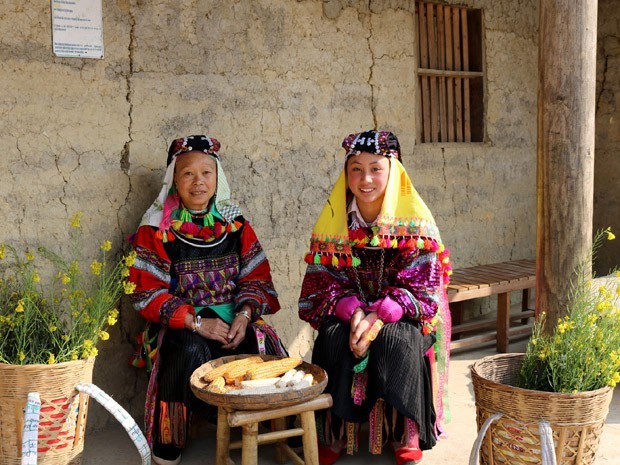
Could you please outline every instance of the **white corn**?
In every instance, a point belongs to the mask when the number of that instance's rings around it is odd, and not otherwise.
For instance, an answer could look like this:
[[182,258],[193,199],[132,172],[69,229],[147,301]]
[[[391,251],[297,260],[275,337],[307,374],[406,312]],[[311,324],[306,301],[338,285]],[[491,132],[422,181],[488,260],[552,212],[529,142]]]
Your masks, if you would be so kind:
[[287,371],[276,384],[277,389],[278,388],[282,388],[286,387],[289,382],[298,370],[294,369],[290,369],[292,370]]

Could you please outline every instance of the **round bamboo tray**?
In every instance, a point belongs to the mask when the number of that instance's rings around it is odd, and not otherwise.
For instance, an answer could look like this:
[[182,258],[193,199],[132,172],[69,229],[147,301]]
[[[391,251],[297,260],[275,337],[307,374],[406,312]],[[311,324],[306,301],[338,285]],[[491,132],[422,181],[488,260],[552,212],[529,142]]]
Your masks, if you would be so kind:
[[[305,362],[296,368],[313,375],[314,381],[311,386],[299,389],[282,389],[282,393],[232,394],[212,392],[206,389],[207,384],[202,379],[204,375],[213,369],[221,365],[238,359],[253,356],[257,354],[242,354],[222,357],[206,363],[195,370],[190,379],[190,386],[196,397],[209,404],[234,410],[257,410],[278,408],[293,405],[313,398],[322,393],[327,384],[327,373],[319,366]],[[269,355],[261,355],[264,361],[275,360],[284,357]]]
[[553,433],[557,465],[590,465],[594,463],[601,433],[608,413],[613,391],[610,387],[579,393],[557,393],[523,389],[514,386],[525,354],[499,354],[484,358],[474,363],[471,371],[479,430],[491,415],[500,412],[503,416],[490,425],[480,450],[480,461],[481,465],[492,464],[530,465],[541,463],[541,445],[538,423],[543,420],[549,422]]

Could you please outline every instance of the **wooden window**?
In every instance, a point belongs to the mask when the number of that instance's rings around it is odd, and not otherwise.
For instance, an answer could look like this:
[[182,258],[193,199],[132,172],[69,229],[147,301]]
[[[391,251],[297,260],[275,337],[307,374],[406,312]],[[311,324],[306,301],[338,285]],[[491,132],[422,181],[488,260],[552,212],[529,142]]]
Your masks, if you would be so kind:
[[483,41],[482,10],[420,1],[416,5],[416,24],[418,35],[418,71],[419,131],[420,140],[425,143],[436,142],[482,142],[484,137],[484,98]]

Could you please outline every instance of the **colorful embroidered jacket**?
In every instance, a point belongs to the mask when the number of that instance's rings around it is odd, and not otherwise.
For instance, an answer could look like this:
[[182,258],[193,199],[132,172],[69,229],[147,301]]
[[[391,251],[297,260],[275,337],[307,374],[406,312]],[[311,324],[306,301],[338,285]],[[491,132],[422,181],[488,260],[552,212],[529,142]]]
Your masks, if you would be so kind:
[[355,253],[361,260],[359,267],[336,267],[317,264],[308,265],[302,286],[299,302],[299,315],[301,319],[310,323],[317,330],[326,318],[336,314],[336,307],[341,298],[355,297],[365,304],[370,306],[374,301],[388,297],[402,307],[404,313],[403,317],[429,323],[438,312],[438,307],[442,268],[436,254],[416,249],[384,249],[383,272],[381,272],[381,248],[356,248]]
[[130,270],[130,281],[137,285],[131,298],[134,307],[145,319],[174,328],[182,328],[186,312],[195,313],[194,307],[216,306],[233,303],[236,312],[243,304],[249,304],[252,309],[252,321],[258,319],[260,315],[276,313],[280,307],[272,281],[269,263],[253,229],[243,217],[237,217],[242,225],[238,230],[210,243],[192,240],[179,234],[171,241],[164,243],[157,236],[157,229],[147,225],[140,227],[132,241],[137,257],[135,264]]

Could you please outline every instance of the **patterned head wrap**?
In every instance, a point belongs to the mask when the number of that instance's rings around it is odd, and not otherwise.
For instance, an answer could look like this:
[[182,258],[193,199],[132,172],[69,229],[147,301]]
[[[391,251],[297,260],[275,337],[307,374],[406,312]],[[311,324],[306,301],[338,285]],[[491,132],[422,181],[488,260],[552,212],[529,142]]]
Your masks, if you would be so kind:
[[388,131],[380,131],[370,130],[347,136],[342,142],[342,146],[345,150],[347,159],[353,155],[358,155],[363,152],[366,152],[374,154],[397,159],[402,162],[399,142],[396,136],[392,133]]
[[176,139],[171,144],[168,151],[167,165],[170,165],[174,158],[182,154],[192,152],[203,152],[214,157],[214,158],[219,159],[220,144],[218,140],[205,135],[194,135]]
[[168,232],[174,221],[178,219],[178,212],[182,207],[182,203],[174,185],[174,175],[177,157],[192,152],[202,152],[214,159],[216,163],[217,173],[217,185],[212,204],[212,209],[224,219],[224,227],[235,229],[234,219],[242,214],[239,206],[230,200],[230,190],[226,176],[221,166],[219,153],[220,143],[214,138],[204,135],[195,135],[176,139],[172,142],[168,151],[167,166],[160,192],[151,206],[143,216],[140,225],[150,225],[158,228],[164,241],[168,236]]

